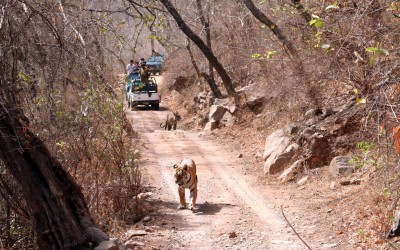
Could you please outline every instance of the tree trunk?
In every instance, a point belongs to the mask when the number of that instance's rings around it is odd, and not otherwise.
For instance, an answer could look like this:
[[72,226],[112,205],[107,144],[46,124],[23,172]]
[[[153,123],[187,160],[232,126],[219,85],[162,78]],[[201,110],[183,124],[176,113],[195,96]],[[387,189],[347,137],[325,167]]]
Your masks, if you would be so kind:
[[[198,8],[199,16],[200,20],[204,28],[206,36],[206,43],[208,47],[212,50],[211,39],[211,31],[210,27],[209,16],[208,16],[207,20],[205,19],[202,7],[201,0],[196,0],[197,10]],[[217,89],[221,97],[218,97],[218,94],[213,91],[216,98],[221,98],[222,96],[215,82],[214,71],[214,69],[211,63],[209,61],[209,70],[208,68],[209,74],[207,75],[208,74],[203,74],[206,80],[209,84],[212,90],[212,88]]]
[[188,51],[189,55],[191,59],[192,64],[196,72],[198,79],[202,78],[201,77],[201,73],[199,68],[195,60],[193,53],[191,49],[190,40],[188,37],[187,40],[186,48]]
[[29,214],[33,221],[35,231],[37,235],[37,243],[41,249],[89,249],[92,242],[97,244],[108,238],[98,227],[92,219],[79,186],[68,173],[64,170],[59,162],[51,156],[45,145],[34,134],[29,131],[29,120],[15,106],[7,108],[3,102],[0,106],[0,158],[9,172],[13,175],[21,187]]
[[253,15],[255,17],[262,23],[266,25],[274,34],[281,42],[286,50],[288,51],[290,55],[297,57],[298,57],[298,55],[297,51],[293,45],[286,37],[276,24],[269,19],[264,13],[259,10],[251,0],[242,0],[243,2]]
[[190,38],[203,53],[218,73],[221,77],[225,88],[229,96],[237,96],[232,83],[231,79],[223,67],[215,56],[212,51],[203,41],[200,37],[195,34],[185,22],[169,0],[159,0],[165,7],[175,20],[178,26],[183,32],[186,36]]
[[310,22],[312,20],[312,16],[311,15],[304,7],[301,3],[301,0],[292,0],[293,3],[295,8],[297,9],[305,20],[305,21]]

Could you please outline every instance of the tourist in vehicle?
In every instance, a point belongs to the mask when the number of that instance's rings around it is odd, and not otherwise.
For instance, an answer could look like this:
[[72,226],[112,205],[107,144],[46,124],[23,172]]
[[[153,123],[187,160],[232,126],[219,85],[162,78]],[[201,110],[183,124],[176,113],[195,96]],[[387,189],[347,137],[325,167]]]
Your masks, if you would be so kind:
[[136,70],[137,73],[137,64],[136,66],[133,60],[130,60],[130,62],[127,66],[126,68],[128,76],[130,80],[134,78],[133,77]]
[[149,91],[149,84],[150,72],[146,64],[146,62],[142,62],[140,66],[140,69],[141,83],[145,85],[144,86],[148,92],[149,96],[151,95]]
[[137,79],[140,78],[140,74],[139,70],[140,72],[139,62],[134,62],[133,77],[133,79]]
[[161,55],[158,51],[154,50],[152,50],[152,56],[161,56]]
[[133,74],[135,69],[135,65],[133,60],[130,60],[130,62],[127,66],[126,68],[127,72],[128,75]]
[[140,61],[139,66],[142,66],[143,63],[146,64],[146,62],[144,58],[141,58]]
[[149,70],[146,64],[146,62],[142,62],[140,66],[140,70],[141,82],[146,85],[150,84],[149,83],[149,80],[150,74]]

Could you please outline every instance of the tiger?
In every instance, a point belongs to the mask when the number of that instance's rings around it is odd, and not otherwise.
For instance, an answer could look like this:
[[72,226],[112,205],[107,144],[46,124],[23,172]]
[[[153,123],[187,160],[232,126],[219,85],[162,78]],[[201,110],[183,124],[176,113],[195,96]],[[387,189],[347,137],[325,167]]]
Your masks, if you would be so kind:
[[182,119],[178,112],[171,112],[167,114],[165,123],[161,123],[160,126],[161,128],[165,128],[165,130],[171,130],[172,127],[175,131],[177,127],[177,122]]
[[198,180],[196,172],[196,166],[195,162],[191,159],[183,159],[180,164],[174,164],[173,168],[174,168],[175,172],[174,173],[175,183],[178,184],[178,190],[180,202],[178,209],[186,209],[185,192],[185,188],[190,189],[190,196],[189,209],[195,212],[195,207],[197,196],[197,186]]

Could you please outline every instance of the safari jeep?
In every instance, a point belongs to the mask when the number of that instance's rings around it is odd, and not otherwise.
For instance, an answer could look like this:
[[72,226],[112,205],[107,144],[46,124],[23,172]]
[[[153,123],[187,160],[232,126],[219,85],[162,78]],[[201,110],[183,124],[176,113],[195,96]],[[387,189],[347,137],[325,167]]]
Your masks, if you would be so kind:
[[156,81],[154,77],[150,77],[148,85],[143,84],[140,79],[133,79],[131,85],[128,90],[127,95],[128,107],[132,108],[132,109],[138,106],[143,105],[141,106],[151,107],[152,109],[159,110],[159,105],[161,98],[158,92],[158,87]]
[[154,75],[158,73],[160,76],[163,70],[163,65],[164,57],[163,55],[159,55],[157,56],[153,56],[149,57],[149,58],[146,64],[149,69],[150,72],[154,74]]

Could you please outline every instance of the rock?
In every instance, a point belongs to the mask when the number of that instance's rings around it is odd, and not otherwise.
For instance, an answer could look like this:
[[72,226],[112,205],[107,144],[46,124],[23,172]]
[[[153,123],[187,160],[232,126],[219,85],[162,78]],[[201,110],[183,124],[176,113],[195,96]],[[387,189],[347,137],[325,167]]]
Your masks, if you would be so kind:
[[332,249],[337,247],[337,244],[335,243],[331,243],[333,244],[324,244],[319,248],[322,249]]
[[89,227],[85,229],[85,232],[88,236],[90,240],[99,244],[104,241],[108,241],[109,239],[107,235],[101,230],[99,228],[93,227]]
[[238,156],[238,158],[242,158],[244,156],[240,153]]
[[144,236],[148,234],[146,231],[142,230],[137,230],[132,229],[128,230],[125,234],[126,235],[128,239],[135,236]]
[[351,164],[352,158],[347,156],[337,156],[332,159],[330,164],[329,167],[329,172],[330,172],[332,176],[345,175],[347,175],[352,173],[356,170],[355,169],[354,165]]
[[173,85],[169,87],[170,90],[174,90],[178,92],[179,93],[181,93],[183,89],[187,88],[189,86],[190,78],[188,76],[184,75],[181,75],[177,76],[172,84]]
[[151,217],[149,216],[147,216],[142,219],[143,222],[147,222],[151,221]]
[[139,199],[140,200],[146,200],[152,196],[154,194],[151,192],[145,192],[147,193],[142,193],[138,194],[135,198]]
[[393,224],[392,228],[387,237],[390,238],[398,236],[400,236],[400,210],[398,210],[395,215],[394,223]]
[[105,241],[101,242],[98,246],[93,249],[95,250],[119,250],[118,246],[116,245],[114,241]]
[[318,132],[315,132],[311,137],[307,138],[307,142],[304,146],[307,148],[306,155],[307,166],[309,169],[318,168],[329,164],[330,156],[332,150],[330,146],[330,144],[328,140],[325,136]]
[[286,129],[280,129],[275,131],[269,135],[266,139],[265,148],[263,156],[263,160],[267,160],[270,156],[277,152],[282,153],[288,146],[290,142],[290,138],[287,134],[289,133],[288,129],[284,128]]
[[123,244],[125,244],[127,248],[136,249],[138,247],[143,247],[146,245],[142,242],[140,242],[133,240],[128,240],[128,241]]
[[231,114],[235,114],[235,113],[237,110],[237,106],[235,105],[229,105],[227,108],[229,113]]
[[308,180],[309,177],[308,176],[304,176],[304,177],[300,179],[297,183],[297,185],[301,186],[305,184]]
[[295,178],[295,176],[298,172],[300,169],[302,165],[302,161],[300,160],[298,160],[295,162],[287,169],[280,175],[278,179],[281,180],[282,183],[284,183],[291,180]]
[[229,233],[229,238],[236,238],[237,236],[237,235],[234,231]]
[[247,97],[246,103],[250,110],[258,114],[259,113],[261,113],[263,107],[265,102],[265,97],[261,97],[251,96],[248,99]]
[[213,121],[218,121],[222,120],[222,119],[224,115],[227,110],[227,108],[223,106],[219,105],[212,105],[210,108],[209,119],[210,121],[215,120]]
[[323,114],[323,111],[321,109],[317,108],[313,109],[311,109],[305,112],[305,116],[307,117],[316,116]]
[[337,183],[335,182],[331,182],[330,185],[330,189],[334,190],[335,189],[337,188]]
[[219,122],[215,121],[211,121],[207,122],[207,123],[204,128],[204,130],[212,131],[218,128]]
[[345,186],[350,185],[350,180],[341,180],[340,183],[341,185]]
[[137,198],[141,200],[146,200],[152,196],[154,194],[151,192],[144,192],[146,193],[141,193],[137,195]]
[[361,184],[361,180],[357,178],[351,178],[353,179],[346,180],[342,180],[341,179],[340,184],[344,186],[349,185],[359,185]]
[[227,104],[228,103],[228,99],[221,99],[215,98],[215,101],[214,99],[213,105],[219,106],[223,106]]
[[221,121],[225,126],[233,126],[235,124],[236,118],[237,117],[233,116],[230,112],[225,112],[225,113]]
[[298,144],[290,144],[282,153],[278,152],[282,149],[278,148],[274,155],[272,155],[268,158],[264,164],[264,173],[273,174],[279,173],[279,172],[283,171],[285,167],[291,160],[295,153],[298,148]]
[[324,118],[325,118],[334,114],[335,113],[334,109],[330,108],[325,108],[327,109],[323,109],[323,114]]

